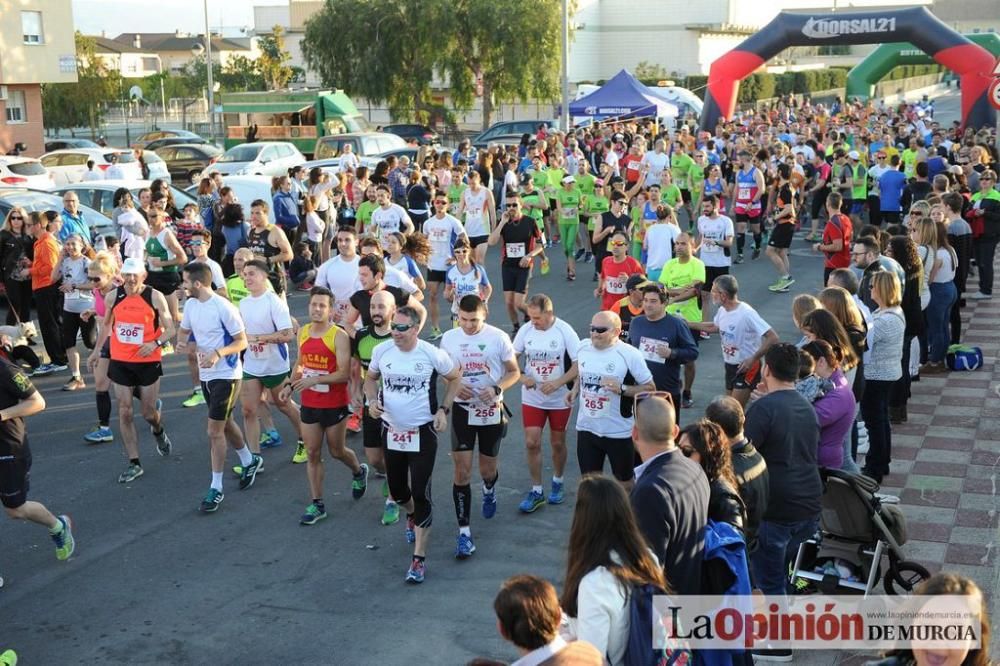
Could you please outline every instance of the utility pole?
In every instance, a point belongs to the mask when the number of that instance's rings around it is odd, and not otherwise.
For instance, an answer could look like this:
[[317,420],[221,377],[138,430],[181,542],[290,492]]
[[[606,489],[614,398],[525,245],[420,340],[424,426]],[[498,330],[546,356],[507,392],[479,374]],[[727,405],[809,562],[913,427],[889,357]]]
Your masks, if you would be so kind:
[[211,143],[215,144],[214,97],[213,66],[211,36],[209,23],[208,4],[208,0],[204,0],[205,38],[205,44],[207,60],[207,78],[208,94],[209,116],[209,138]]
[[569,109],[568,54],[569,30],[569,0],[562,0],[562,109],[561,128],[564,132],[568,132],[570,124]]

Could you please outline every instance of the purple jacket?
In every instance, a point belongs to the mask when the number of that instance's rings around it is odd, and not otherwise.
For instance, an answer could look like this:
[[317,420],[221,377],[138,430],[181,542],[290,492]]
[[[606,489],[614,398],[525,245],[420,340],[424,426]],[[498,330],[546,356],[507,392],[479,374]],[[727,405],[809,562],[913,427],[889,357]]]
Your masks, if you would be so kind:
[[822,467],[840,469],[843,462],[843,442],[854,421],[856,405],[851,387],[842,371],[838,369],[829,378],[835,388],[813,404],[820,430],[820,436],[817,454],[817,462]]

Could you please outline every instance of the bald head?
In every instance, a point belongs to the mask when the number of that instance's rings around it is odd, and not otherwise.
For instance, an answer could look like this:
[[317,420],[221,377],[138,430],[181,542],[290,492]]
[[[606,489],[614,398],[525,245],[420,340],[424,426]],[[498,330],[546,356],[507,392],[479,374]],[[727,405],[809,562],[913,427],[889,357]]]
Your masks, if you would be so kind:
[[590,339],[595,349],[605,349],[616,343],[620,334],[622,325],[620,317],[616,314],[609,311],[600,311],[594,315],[591,322]]
[[372,295],[370,306],[370,312],[372,323],[380,329],[388,326],[391,321],[395,311],[395,301],[393,295],[387,291],[381,290]]
[[664,398],[656,396],[651,396],[636,404],[635,411],[635,437],[637,446],[640,450],[640,454],[644,460],[665,449],[672,447],[676,433],[676,419],[673,406]]

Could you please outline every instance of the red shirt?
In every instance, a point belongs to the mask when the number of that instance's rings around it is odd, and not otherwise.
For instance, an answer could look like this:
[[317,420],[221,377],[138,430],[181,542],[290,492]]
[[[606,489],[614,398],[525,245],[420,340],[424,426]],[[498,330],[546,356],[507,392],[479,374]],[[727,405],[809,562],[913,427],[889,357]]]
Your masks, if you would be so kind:
[[630,256],[626,256],[625,260],[620,263],[616,262],[613,256],[604,257],[601,268],[601,274],[603,278],[602,310],[611,310],[615,303],[627,295],[626,282],[629,276],[644,273],[642,265],[635,259]]
[[[332,348],[337,328],[333,325],[323,337],[312,337],[310,333],[311,323],[300,329],[299,338],[300,342],[299,361],[303,377],[312,377],[335,373],[337,369],[336,351]],[[301,392],[301,402],[303,407],[318,408],[331,408],[346,407],[349,402],[347,382],[331,384],[318,384]]]
[[831,269],[851,267],[851,241],[853,233],[852,224],[848,217],[838,213],[831,217],[825,225],[821,244],[827,245],[839,238],[843,240],[842,249],[838,252],[824,252],[825,257],[824,266]]

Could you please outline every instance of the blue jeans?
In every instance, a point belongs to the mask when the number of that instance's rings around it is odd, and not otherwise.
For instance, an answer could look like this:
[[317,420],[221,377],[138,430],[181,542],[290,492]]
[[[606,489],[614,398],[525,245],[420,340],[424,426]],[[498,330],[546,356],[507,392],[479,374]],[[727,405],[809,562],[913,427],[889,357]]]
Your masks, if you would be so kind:
[[931,300],[925,312],[927,319],[927,334],[929,349],[928,359],[932,362],[939,363],[944,361],[950,341],[950,312],[958,296],[956,287],[953,281],[942,283],[930,283]]
[[814,535],[818,527],[818,518],[790,523],[780,523],[766,520],[761,522],[757,534],[757,547],[750,556],[752,572],[756,586],[767,595],[785,595],[789,590],[789,564],[793,563],[800,544]]

